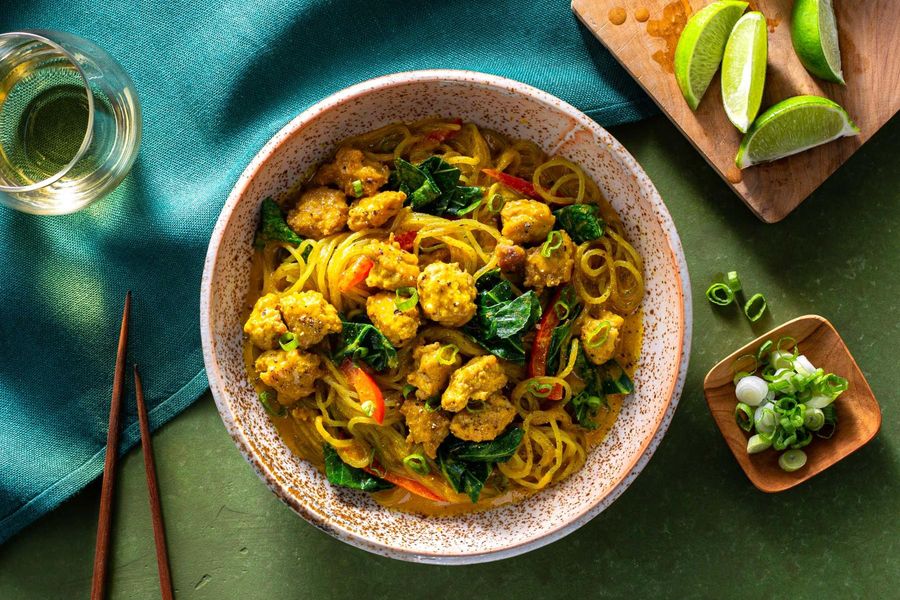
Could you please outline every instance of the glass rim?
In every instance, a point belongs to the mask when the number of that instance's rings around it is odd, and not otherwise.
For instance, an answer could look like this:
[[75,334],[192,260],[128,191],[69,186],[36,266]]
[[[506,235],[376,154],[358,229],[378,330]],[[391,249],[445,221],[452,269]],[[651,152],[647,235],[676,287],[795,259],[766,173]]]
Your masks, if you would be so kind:
[[69,163],[64,166],[56,173],[40,181],[24,186],[8,186],[0,182],[0,192],[13,193],[18,193],[34,191],[52,185],[68,173],[86,153],[92,141],[94,118],[94,98],[89,84],[87,75],[75,56],[60,44],[45,36],[28,31],[14,31],[6,33],[0,33],[0,42],[7,39],[24,38],[42,43],[52,48],[58,52],[75,67],[81,77],[87,98],[88,106],[88,119],[81,145]]

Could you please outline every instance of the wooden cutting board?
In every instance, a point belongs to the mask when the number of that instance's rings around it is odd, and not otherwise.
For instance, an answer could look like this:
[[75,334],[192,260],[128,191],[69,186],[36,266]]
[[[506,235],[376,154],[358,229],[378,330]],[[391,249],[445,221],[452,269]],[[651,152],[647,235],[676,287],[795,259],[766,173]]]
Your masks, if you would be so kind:
[[791,0],[751,0],[749,10],[761,10],[769,22],[769,50],[766,86],[761,111],[776,102],[795,95],[812,94],[830,98],[844,107],[861,130],[859,137],[845,138],[770,164],[754,166],[741,171],[733,165],[742,134],[731,125],[722,107],[719,76],[715,76],[696,113],[691,111],[680,92],[673,73],[672,61],[679,34],[690,14],[708,4],[710,0],[573,0],[572,7],[577,16],[604,44],[758,217],[769,224],[782,220],[900,109],[900,0],[836,0],[836,14],[846,87],[816,79],[807,73],[793,51],[790,36]]

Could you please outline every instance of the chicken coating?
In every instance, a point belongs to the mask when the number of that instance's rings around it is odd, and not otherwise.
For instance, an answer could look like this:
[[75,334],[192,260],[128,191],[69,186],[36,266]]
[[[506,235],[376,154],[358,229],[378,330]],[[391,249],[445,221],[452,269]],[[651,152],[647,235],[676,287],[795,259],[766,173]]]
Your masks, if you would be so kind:
[[318,355],[294,349],[289,351],[279,350],[272,350],[265,352],[258,357],[255,363],[255,367],[261,381],[277,391],[279,404],[290,404],[315,392],[314,383],[324,375],[321,365],[321,360]]
[[520,270],[525,263],[526,257],[526,250],[521,246],[516,244],[511,240],[507,238],[502,238],[495,247],[494,253],[497,258],[500,269],[505,272],[515,272]]
[[382,332],[395,347],[401,347],[405,345],[415,337],[420,321],[419,309],[414,305],[402,311],[397,308],[395,293],[382,292],[369,296],[366,302],[366,312],[375,327]]
[[470,401],[484,401],[492,394],[502,389],[507,384],[508,378],[495,355],[486,355],[471,359],[465,366],[456,370],[452,375],[448,386],[442,395],[441,404],[444,409],[453,412],[458,412],[464,409]]
[[253,344],[264,350],[272,350],[278,346],[278,340],[281,335],[287,332],[287,327],[283,321],[280,310],[281,306],[279,294],[270,293],[261,297],[257,300],[243,329]]
[[516,415],[516,411],[512,403],[500,393],[493,393],[484,401],[482,406],[476,411],[464,410],[455,414],[450,424],[450,431],[458,438],[462,440],[477,442],[493,440],[510,424]]
[[319,291],[305,291],[288,295],[281,298],[281,309],[283,317],[290,330],[294,335],[299,348],[304,349],[320,342],[327,334],[338,333],[342,330],[342,324],[335,307],[328,303]]
[[417,398],[408,398],[401,406],[400,411],[406,419],[406,424],[409,431],[407,441],[411,444],[421,444],[427,456],[433,459],[436,458],[437,449],[450,432],[450,418],[444,411],[428,409],[424,401]]
[[440,394],[446,387],[451,375],[462,363],[460,356],[457,352],[449,364],[442,364],[439,359],[442,346],[438,341],[427,345],[419,346],[413,350],[413,358],[415,362],[414,368],[407,378],[407,383],[417,388],[416,397],[421,400],[426,400]]
[[524,284],[528,287],[535,288],[539,290],[549,287],[554,287],[568,283],[571,279],[574,263],[575,247],[567,232],[561,231],[562,243],[560,247],[552,251],[549,257],[545,257],[541,254],[542,246],[527,249]]
[[349,217],[347,224],[350,230],[359,231],[364,229],[381,227],[401,210],[407,195],[401,191],[385,191],[372,196],[359,199],[353,202],[349,210]]
[[475,299],[477,292],[473,276],[463,270],[455,263],[434,262],[425,267],[419,275],[417,283],[420,304],[426,317],[448,327],[460,327],[469,321],[474,315],[476,311]]
[[614,356],[621,329],[625,320],[620,316],[608,311],[603,311],[598,318],[584,317],[582,323],[580,334],[581,343],[590,362],[600,365],[610,360]]
[[[322,165],[317,171],[313,178],[313,182],[319,185],[337,185],[346,195],[354,197],[361,196],[373,196],[387,181],[389,172],[387,167],[375,161],[367,159],[360,150],[345,147],[338,150],[333,162]],[[362,187],[362,194],[358,194],[354,184],[358,180]]]
[[286,221],[289,227],[301,236],[317,240],[342,231],[347,224],[349,208],[347,203],[345,194],[341,191],[325,187],[316,187],[303,193],[294,208],[288,213]]
[[538,200],[511,200],[505,203],[501,210],[502,230],[502,235],[519,244],[532,244],[544,241],[555,223],[555,219],[548,205]]
[[414,254],[402,250],[398,243],[389,243],[374,241],[368,245],[366,253],[375,263],[365,280],[366,286],[394,291],[402,287],[414,287],[419,274],[418,259]]

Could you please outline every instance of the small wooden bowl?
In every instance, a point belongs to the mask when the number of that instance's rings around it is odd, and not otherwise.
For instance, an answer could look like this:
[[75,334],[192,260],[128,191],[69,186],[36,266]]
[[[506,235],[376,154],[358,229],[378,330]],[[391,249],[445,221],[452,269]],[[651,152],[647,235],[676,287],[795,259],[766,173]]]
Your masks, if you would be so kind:
[[[865,378],[844,342],[832,324],[821,316],[807,315],[792,320],[772,330],[736,351],[711,369],[704,380],[704,391],[711,414],[736,459],[755,487],[764,492],[773,493],[788,489],[814,476],[868,443],[878,433],[882,418],[880,408]],[[747,354],[754,354],[767,339],[776,342],[785,335],[795,338],[801,353],[807,356],[815,366],[844,377],[849,381],[849,387],[834,403],[838,420],[836,431],[830,439],[815,438],[804,450],[808,457],[806,465],[797,471],[790,473],[783,471],[778,464],[779,453],[769,450],[751,455],[747,453],[746,446],[749,436],[735,423],[734,414],[736,403],[732,366],[737,358]]]

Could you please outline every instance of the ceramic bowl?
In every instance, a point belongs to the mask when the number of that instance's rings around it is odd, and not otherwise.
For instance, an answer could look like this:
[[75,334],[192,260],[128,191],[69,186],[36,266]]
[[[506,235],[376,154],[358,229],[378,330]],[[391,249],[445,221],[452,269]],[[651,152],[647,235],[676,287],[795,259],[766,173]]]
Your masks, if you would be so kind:
[[[378,554],[412,561],[453,564],[482,562],[516,555],[557,540],[587,522],[616,500],[645,466],[667,428],[682,389],[688,361],[691,325],[689,279],[680,241],[666,207],[645,172],[609,133],[574,107],[542,91],[508,79],[465,71],[421,71],[385,76],[355,85],[323,100],[295,118],[265,145],[239,178],[218,219],[208,249],[201,291],[201,324],[204,358],[210,386],[225,426],[246,459],[277,496],[307,521],[341,540]],[[569,479],[518,504],[475,514],[435,518],[386,510],[363,493],[332,487],[315,468],[293,455],[278,436],[248,381],[242,360],[240,315],[247,288],[253,237],[261,201],[290,187],[309,167],[327,158],[340,140],[398,121],[412,121],[431,116],[455,117],[538,143],[549,154],[559,154],[578,163],[592,176],[623,219],[628,237],[645,260],[644,340],[635,380],[636,392],[627,399],[612,432],[589,456],[585,467]]]

